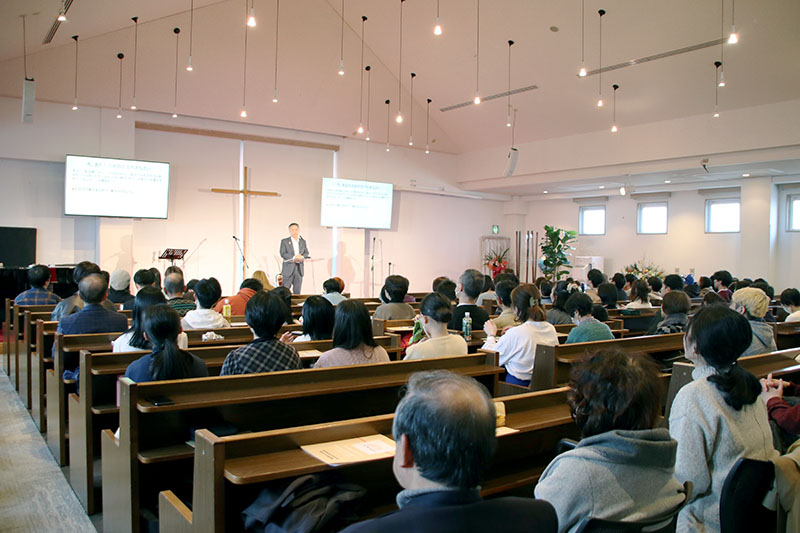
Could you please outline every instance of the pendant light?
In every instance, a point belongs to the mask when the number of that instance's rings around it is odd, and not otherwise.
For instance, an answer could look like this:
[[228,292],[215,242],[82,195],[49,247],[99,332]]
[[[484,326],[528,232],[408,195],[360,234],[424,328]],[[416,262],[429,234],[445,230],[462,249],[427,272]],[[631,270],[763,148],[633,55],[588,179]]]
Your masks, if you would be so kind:
[[386,98],[385,103],[387,106],[387,130],[386,145],[385,149],[388,153],[390,150],[389,138],[390,132],[390,128],[389,128],[391,120],[390,117],[391,112],[390,109],[390,100]]
[[616,120],[616,95],[619,88],[619,84],[612,84],[613,92],[613,114],[611,132],[614,133],[618,132],[618,128]]
[[[724,63],[724,0],[721,0],[720,27],[720,64]],[[720,65],[718,80],[718,87],[725,87],[726,83],[724,77],[724,67]]]
[[75,42],[75,64],[74,87],[74,97],[72,109],[73,111],[78,110],[78,95],[77,97],[78,89],[78,43],[79,35],[73,35],[72,38]]
[[124,54],[120,52],[116,55],[119,60],[119,85],[118,108],[118,112],[116,116],[117,120],[118,119],[122,118],[121,109],[122,84],[122,76],[123,72],[122,65],[122,61],[124,58]]
[[399,58],[398,81],[398,111],[395,120],[397,124],[402,124],[403,120],[401,103],[402,99],[402,85],[401,81],[402,73],[403,26],[403,5],[406,0],[400,0],[399,34],[400,38],[399,47]]
[[191,72],[193,71],[192,60],[193,33],[193,26],[194,4],[194,0],[190,0],[190,20],[189,49],[188,62],[186,68],[187,71]]
[[175,67],[174,90],[173,111],[172,118],[177,118],[177,104],[178,82],[179,58],[179,35],[181,31],[179,27],[175,27],[173,31],[176,37],[175,58]]
[[273,96],[272,103],[278,103],[278,83],[277,85],[278,77],[278,48],[279,26],[280,0],[276,0],[276,11],[275,34],[275,47],[274,70],[274,85]]
[[358,134],[364,134],[363,119],[363,98],[364,70],[365,72],[364,63],[364,52],[365,42],[364,38],[365,32],[365,24],[368,19],[366,16],[362,16],[361,35],[361,57],[360,80],[360,94],[359,117],[359,125],[357,131]]
[[[247,69],[247,59],[248,37],[249,27],[245,25],[244,30],[244,50],[243,73],[243,94],[242,109],[240,113],[240,118],[247,118],[246,105],[246,91]],[[246,11],[247,9],[247,1],[246,3]]]
[[477,5],[476,14],[476,90],[475,97],[473,101],[474,104],[477,105],[481,103],[479,87],[479,77],[480,55],[480,0],[476,0],[476,7]]
[[714,61],[715,73],[715,80],[714,84],[715,88],[715,102],[714,111],[711,118],[718,118],[720,114],[718,110],[718,98],[719,92],[718,90],[719,86],[718,82],[719,78],[720,68],[723,64],[719,61]]
[[134,57],[133,88],[133,92],[132,103],[130,107],[131,110],[137,110],[136,101],[137,68],[138,46],[138,16],[134,16],[131,20],[135,23],[134,53]]
[[371,69],[370,65],[367,65],[364,70],[367,72],[367,104],[366,122],[367,124],[365,141],[370,142],[370,120],[371,98]]
[[428,154],[430,153],[429,144],[429,135],[430,113],[430,105],[432,101],[429,97],[427,100],[426,124],[426,146],[425,153]]
[[434,35],[438,36],[442,35],[442,27],[440,23],[440,0],[436,0],[436,17],[434,29],[433,31]]
[[578,77],[585,77],[587,73],[585,66],[585,0],[582,0],[581,17],[581,61],[579,66]]
[[411,79],[410,90],[410,101],[409,124],[410,133],[409,138],[409,146],[413,146],[413,101],[414,103],[413,97],[414,79],[416,75],[413,71],[410,75]]
[[508,40],[508,76],[507,99],[507,120],[506,127],[512,127],[511,114],[512,107],[511,100],[511,48],[514,44],[514,40]]
[[250,0],[251,3],[250,6],[249,14],[246,20],[246,23],[248,27],[256,27],[256,20],[254,10],[254,1],[256,0]]
[[732,5],[731,12],[731,27],[730,34],[728,40],[728,44],[737,44],[739,39],[738,34],[736,30],[735,23],[735,0],[730,1]]
[[604,107],[604,102],[602,96],[602,22],[602,18],[607,12],[601,8],[598,12],[599,18],[599,59],[598,80],[598,84],[599,94],[597,103],[597,107]]
[[342,0],[341,15],[341,29],[340,52],[340,61],[338,73],[342,77],[344,74],[343,48],[344,32],[344,24],[345,20],[344,16],[345,12],[345,2],[346,1]]

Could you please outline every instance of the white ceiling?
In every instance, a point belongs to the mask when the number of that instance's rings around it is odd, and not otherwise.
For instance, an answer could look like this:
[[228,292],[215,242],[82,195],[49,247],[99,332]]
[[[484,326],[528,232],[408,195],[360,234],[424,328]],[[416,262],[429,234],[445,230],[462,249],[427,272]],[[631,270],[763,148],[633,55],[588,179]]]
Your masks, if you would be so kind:
[[[74,67],[74,34],[80,35],[79,99],[82,104],[118,106],[118,52],[125,52],[122,105],[129,107],[133,93],[133,16],[139,16],[139,43],[137,69],[137,104],[140,109],[172,113],[175,66],[175,26],[181,26],[178,114],[229,120],[241,120],[245,0],[195,0],[193,73],[184,71],[188,50],[190,0],[75,0],[51,44],[40,44],[56,17],[61,0],[3,0],[0,4],[0,95],[19,96],[22,82],[22,25],[19,15],[28,13],[28,71],[37,80],[37,99],[72,102]],[[345,0],[345,76],[338,76],[341,0],[284,0],[281,4],[278,87],[280,103],[272,104],[275,0],[254,0],[258,24],[249,34],[247,97],[248,122],[352,137],[359,121],[360,39],[361,15],[368,15],[365,62],[372,66],[371,128],[374,141],[386,141],[388,97],[394,117],[398,94],[399,0]],[[512,98],[517,110],[516,143],[604,130],[611,124],[611,107],[595,108],[598,77],[576,78],[581,39],[580,0],[484,0],[481,5],[480,92],[484,96],[506,90],[508,39],[514,39],[512,88],[536,84],[539,88]],[[442,37],[433,36],[436,0],[408,0],[404,3],[403,90],[404,125],[389,124],[392,144],[407,144],[409,135],[409,73],[415,71],[413,134],[417,147],[425,143],[425,98],[431,98],[431,148],[456,154],[510,143],[504,98],[443,113],[438,109],[475,97],[475,0],[441,0]],[[796,0],[738,0],[734,6],[741,43],[724,47],[726,87],[720,90],[721,111],[798,98],[800,37],[800,3]],[[608,65],[720,38],[720,2],[688,0],[586,0],[586,63],[589,70],[598,66],[598,9],[603,7],[603,63]],[[632,125],[710,112],[714,104],[713,61],[719,59],[719,46],[614,71],[602,77],[607,102],[612,82],[619,84],[617,118],[620,125]],[[724,31],[729,29],[731,0],[726,0]]]

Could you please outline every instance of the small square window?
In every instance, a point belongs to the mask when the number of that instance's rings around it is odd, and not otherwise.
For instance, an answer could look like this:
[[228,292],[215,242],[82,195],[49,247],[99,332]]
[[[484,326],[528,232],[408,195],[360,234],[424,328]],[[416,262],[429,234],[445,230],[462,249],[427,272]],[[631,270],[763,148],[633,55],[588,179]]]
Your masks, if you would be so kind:
[[740,232],[740,199],[737,198],[733,199],[715,199],[706,201],[706,233],[735,233]]
[[667,202],[657,202],[653,203],[638,203],[637,233],[642,234],[666,234],[668,223],[668,209]]
[[800,231],[800,195],[788,195],[788,231]]
[[605,206],[582,206],[580,209],[580,214],[579,233],[582,235],[605,235]]

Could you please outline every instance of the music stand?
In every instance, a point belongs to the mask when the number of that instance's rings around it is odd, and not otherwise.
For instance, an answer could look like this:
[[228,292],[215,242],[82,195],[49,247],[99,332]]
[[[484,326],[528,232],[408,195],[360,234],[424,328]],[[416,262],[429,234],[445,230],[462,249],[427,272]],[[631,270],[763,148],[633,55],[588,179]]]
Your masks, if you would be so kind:
[[159,257],[159,259],[165,259],[170,260],[173,266],[176,260],[182,260],[185,256],[189,249],[166,249]]

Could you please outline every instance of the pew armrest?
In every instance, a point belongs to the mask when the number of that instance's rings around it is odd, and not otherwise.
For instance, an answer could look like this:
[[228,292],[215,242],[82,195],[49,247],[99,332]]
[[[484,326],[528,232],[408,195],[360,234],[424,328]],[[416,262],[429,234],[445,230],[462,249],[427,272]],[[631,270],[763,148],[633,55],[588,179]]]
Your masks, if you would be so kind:
[[193,512],[170,490],[159,492],[159,519],[160,529],[172,532],[188,532],[192,530]]

